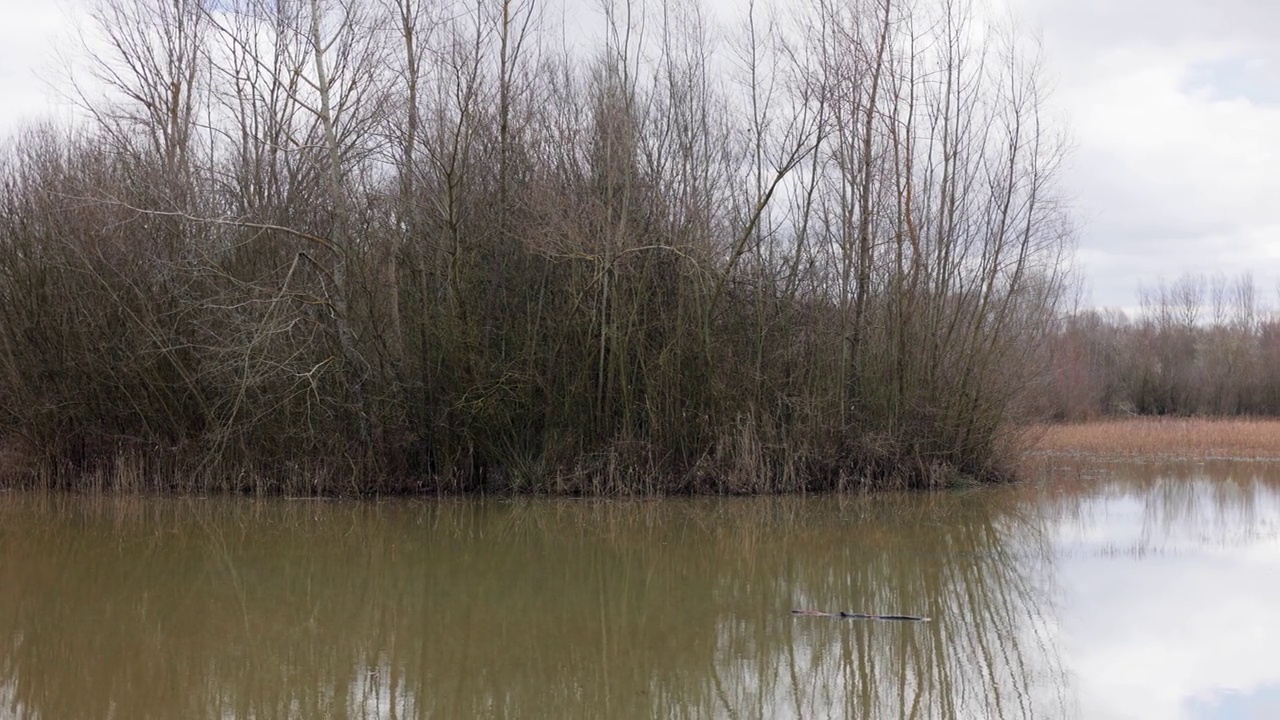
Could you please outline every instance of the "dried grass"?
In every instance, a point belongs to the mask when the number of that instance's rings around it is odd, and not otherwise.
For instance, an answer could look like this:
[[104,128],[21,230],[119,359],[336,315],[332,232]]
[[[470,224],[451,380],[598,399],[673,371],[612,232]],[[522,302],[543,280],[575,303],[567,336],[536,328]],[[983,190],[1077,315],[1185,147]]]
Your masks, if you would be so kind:
[[1280,419],[1158,418],[1127,418],[1042,426],[1038,428],[1040,438],[1035,447],[1037,453],[1055,455],[1083,455],[1109,459],[1280,459]]

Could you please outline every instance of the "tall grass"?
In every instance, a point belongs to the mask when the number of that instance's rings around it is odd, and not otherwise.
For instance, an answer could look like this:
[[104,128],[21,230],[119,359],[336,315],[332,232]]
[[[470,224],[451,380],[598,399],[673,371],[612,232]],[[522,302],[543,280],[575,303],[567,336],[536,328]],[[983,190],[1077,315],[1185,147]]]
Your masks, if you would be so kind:
[[1040,437],[1036,445],[1038,451],[1053,454],[1072,454],[1107,458],[1176,459],[1280,459],[1280,420],[1271,419],[1199,418],[1129,418],[1044,426],[1039,429]]

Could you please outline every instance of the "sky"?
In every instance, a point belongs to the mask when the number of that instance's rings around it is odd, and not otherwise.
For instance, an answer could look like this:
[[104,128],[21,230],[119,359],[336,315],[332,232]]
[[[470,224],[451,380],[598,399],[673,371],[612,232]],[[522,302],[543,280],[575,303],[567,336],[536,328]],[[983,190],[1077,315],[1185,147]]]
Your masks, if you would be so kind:
[[60,4],[52,0],[0,0],[0,136],[8,136],[16,126],[25,120],[46,116],[50,112],[49,89],[38,77],[47,74],[55,65],[53,47],[54,39],[64,32],[68,23],[67,16]]
[[[1084,306],[1135,309],[1139,290],[1188,273],[1237,275],[1250,272],[1267,307],[1280,306],[1280,1],[1256,0],[1008,0],[1028,32],[1041,37],[1055,111],[1072,141],[1072,152],[1063,172],[1062,190],[1079,220],[1076,262],[1084,284]],[[0,137],[27,120],[70,112],[49,99],[57,65],[53,50],[79,0],[0,0]],[[713,0],[716,6],[739,0]]]
[[1013,0],[1026,24],[1040,30],[1056,103],[1074,142],[1062,187],[1080,217],[1077,259],[1090,292],[1085,301],[1094,306],[1131,307],[1137,304],[1137,288],[1188,273],[1252,274],[1265,304],[1277,308],[1280,266],[1280,2],[1262,0]]

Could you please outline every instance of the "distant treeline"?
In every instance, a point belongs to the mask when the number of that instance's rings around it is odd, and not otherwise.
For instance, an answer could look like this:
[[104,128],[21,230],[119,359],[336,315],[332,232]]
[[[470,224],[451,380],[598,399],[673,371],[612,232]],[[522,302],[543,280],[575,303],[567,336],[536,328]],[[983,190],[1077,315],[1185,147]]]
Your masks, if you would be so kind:
[[988,481],[1005,477],[1020,422],[1034,412],[1071,229],[1052,187],[1061,145],[1044,118],[1036,65],[1013,31],[955,3],[860,0],[780,6],[785,23],[758,4],[730,27],[712,27],[696,2],[601,3],[594,38],[571,42],[537,0],[99,0],[84,35],[89,58],[69,92],[87,120],[70,129],[34,128],[9,143],[0,162],[0,433],[10,476],[68,486],[99,484],[308,493],[499,489],[557,492],[763,492],[867,486],[935,487],[962,474]]
[[1175,281],[1161,283],[1140,293],[1141,307],[1132,319],[1120,311],[1088,311],[1064,318],[1051,343],[1054,371],[1046,396],[1046,410],[1053,418],[1070,420],[1109,415],[1280,415],[1280,317],[1266,309],[1250,275],[1234,278],[1187,275]]

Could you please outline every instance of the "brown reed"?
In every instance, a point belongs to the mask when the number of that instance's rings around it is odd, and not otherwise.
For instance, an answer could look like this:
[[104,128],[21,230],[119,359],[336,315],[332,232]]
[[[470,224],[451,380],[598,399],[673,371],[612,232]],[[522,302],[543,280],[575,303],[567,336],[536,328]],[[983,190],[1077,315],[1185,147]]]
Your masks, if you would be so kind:
[[1043,425],[1038,428],[1039,439],[1035,446],[1035,453],[1055,455],[1087,455],[1102,458],[1137,459],[1280,459],[1280,419],[1191,417],[1187,418],[1137,418],[1111,419],[1076,423]]

